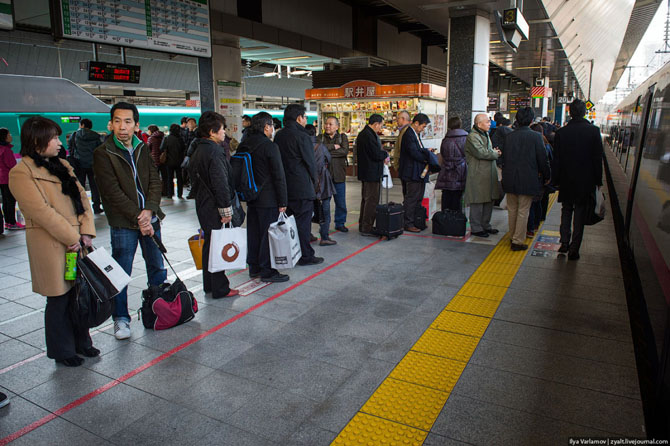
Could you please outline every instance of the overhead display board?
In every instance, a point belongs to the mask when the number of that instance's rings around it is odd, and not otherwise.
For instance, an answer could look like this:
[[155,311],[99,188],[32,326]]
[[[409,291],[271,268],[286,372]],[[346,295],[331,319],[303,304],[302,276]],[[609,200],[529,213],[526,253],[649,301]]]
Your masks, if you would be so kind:
[[13,23],[12,0],[0,0],[0,29],[10,30],[13,29]]
[[203,57],[211,57],[211,44],[208,0],[60,0],[60,30],[62,37],[116,45]]
[[90,61],[89,64],[89,80],[107,82],[140,83],[140,66]]

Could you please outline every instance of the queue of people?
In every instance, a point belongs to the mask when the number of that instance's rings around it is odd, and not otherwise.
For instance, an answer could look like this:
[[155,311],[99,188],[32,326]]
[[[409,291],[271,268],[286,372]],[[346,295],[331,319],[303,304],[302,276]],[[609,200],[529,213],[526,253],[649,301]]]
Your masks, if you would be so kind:
[[[146,266],[148,285],[160,285],[168,279],[161,252],[151,237],[160,240],[162,220],[161,197],[174,195],[172,180],[176,175],[178,198],[182,195],[185,180],[180,168],[186,163],[199,224],[204,232],[203,263],[203,289],[215,299],[237,296],[224,272],[209,272],[207,262],[212,233],[243,213],[236,192],[230,160],[231,147],[224,117],[214,112],[204,112],[197,123],[189,117],[171,126],[167,137],[154,124],[149,126],[146,144],[138,135],[141,117],[135,105],[121,102],[110,108],[110,135],[93,138],[90,123],[83,119],[79,130],[70,139],[72,164],[59,156],[61,128],[53,121],[40,117],[29,118],[21,127],[22,161],[17,167],[11,151],[11,134],[0,128],[0,182],[3,198],[3,214],[11,226],[15,197],[25,215],[27,245],[34,291],[47,297],[44,323],[48,357],[67,366],[76,366],[101,352],[93,346],[88,330],[73,325],[68,315],[68,302],[73,292],[73,281],[64,279],[65,253],[90,248],[96,233],[92,215],[103,208],[111,233],[112,256],[130,276],[138,244]],[[462,202],[469,206],[472,236],[486,237],[499,231],[491,226],[493,203],[505,192],[512,250],[527,250],[526,238],[546,215],[548,195],[558,188],[562,208],[560,252],[578,260],[589,193],[602,183],[602,146],[598,129],[584,120],[584,103],[578,100],[569,107],[572,119],[566,127],[551,132],[552,146],[542,124],[532,125],[534,117],[531,107],[518,110],[513,129],[503,117],[498,123],[494,138],[490,138],[490,119],[484,114],[476,115],[471,132],[464,131],[460,117],[451,117],[440,150],[442,157],[436,187],[442,191],[442,210],[462,210]],[[289,277],[271,266],[268,229],[281,213],[289,212],[295,217],[302,254],[298,266],[322,264],[311,244],[311,227],[314,214],[324,215],[318,222],[321,248],[337,244],[330,237],[331,201],[335,201],[334,229],[347,233],[346,174],[349,142],[336,117],[327,118],[321,136],[307,122],[305,107],[293,103],[286,108],[280,131],[270,114],[262,112],[249,118],[244,137],[235,150],[251,155],[254,177],[261,190],[247,205],[247,233],[249,276],[265,282],[288,282]],[[420,232],[415,223],[430,173],[438,170],[433,154],[424,145],[420,135],[430,121],[427,115],[400,113],[403,123],[396,150],[404,201],[405,231]],[[375,236],[374,224],[384,166],[390,164],[390,156],[382,147],[379,136],[384,118],[374,113],[356,139],[358,178],[361,182],[360,235]],[[120,341],[131,337],[127,288],[114,297],[114,336]],[[94,206],[89,203],[83,184],[89,180]]]

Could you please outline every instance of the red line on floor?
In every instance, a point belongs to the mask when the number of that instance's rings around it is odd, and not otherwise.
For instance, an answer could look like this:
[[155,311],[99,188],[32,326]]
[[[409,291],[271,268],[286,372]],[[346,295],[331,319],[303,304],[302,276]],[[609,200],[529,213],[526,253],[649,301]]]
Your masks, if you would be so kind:
[[[170,357],[189,346],[229,325],[268,303],[304,284],[353,257],[378,244],[381,240],[377,240],[355,252],[298,282],[255,305],[201,334],[157,357],[143,365],[110,382],[51,413],[31,424],[1,439],[0,440],[0,446],[3,446],[25,435],[110,389],[126,381],[136,375]],[[234,274],[242,272],[243,270]]]

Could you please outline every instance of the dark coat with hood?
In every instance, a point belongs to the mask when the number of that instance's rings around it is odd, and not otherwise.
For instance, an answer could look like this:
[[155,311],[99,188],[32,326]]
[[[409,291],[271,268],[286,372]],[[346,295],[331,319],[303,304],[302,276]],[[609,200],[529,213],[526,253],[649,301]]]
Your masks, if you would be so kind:
[[553,177],[554,185],[559,188],[559,202],[584,203],[597,186],[602,186],[602,174],[603,148],[600,130],[583,118],[574,118],[564,127],[556,131],[554,142],[554,166],[556,173]]
[[429,178],[428,174],[423,178],[420,177],[430,160],[430,152],[421,145],[420,140],[420,136],[416,134],[413,128],[408,128],[405,132],[402,138],[399,165],[399,176],[403,181],[424,182],[428,182]]
[[263,134],[251,133],[240,144],[237,149],[236,154],[243,153],[251,153],[254,178],[257,184],[260,188],[260,193],[257,199],[248,203],[248,207],[269,208],[287,207],[288,201],[286,180],[282,160],[278,146]]
[[331,154],[325,144],[318,142],[316,137],[313,137],[314,152],[316,165],[318,174],[318,180],[316,186],[317,198],[322,199],[326,199],[332,197],[335,193],[335,188],[331,174],[330,167],[332,160]]
[[196,202],[196,211],[202,230],[220,229],[222,225],[219,209],[228,208],[232,206],[235,191],[231,171],[231,167],[220,145],[209,139],[201,138],[194,154],[189,163],[188,170],[193,185]]
[[369,125],[367,125],[358,135],[356,141],[356,148],[358,168],[358,180],[365,182],[380,182],[382,177],[384,160],[389,156],[387,152],[382,149],[380,138]]
[[504,164],[502,170],[502,185],[505,193],[521,195],[537,196],[542,194],[544,182],[550,179],[551,171],[543,139],[541,134],[532,130],[527,126],[523,126],[506,136]]
[[286,178],[288,197],[289,200],[314,200],[316,197],[315,190],[315,186],[318,180],[312,140],[305,128],[295,121],[288,121],[283,129],[275,135],[275,142],[279,148]]
[[101,143],[101,138],[99,134],[91,129],[81,128],[70,136],[69,151],[79,163],[79,167],[86,169],[92,168],[93,164],[93,154],[95,150]]
[[468,133],[462,129],[449,129],[441,144],[440,152],[442,160],[441,165],[442,169],[439,174],[436,184],[436,189],[444,190],[461,191],[465,189],[466,178],[467,174],[467,166],[465,154],[465,144]]

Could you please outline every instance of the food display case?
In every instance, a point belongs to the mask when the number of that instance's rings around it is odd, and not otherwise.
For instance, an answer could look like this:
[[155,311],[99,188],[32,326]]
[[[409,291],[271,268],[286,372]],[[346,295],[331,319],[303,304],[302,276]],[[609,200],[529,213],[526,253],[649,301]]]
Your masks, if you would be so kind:
[[319,121],[323,125],[328,117],[337,117],[340,122],[340,131],[348,136],[350,144],[349,164],[351,168],[347,174],[356,175],[355,140],[359,132],[364,129],[371,114],[380,114],[384,120],[380,136],[384,149],[392,153],[399,132],[397,122],[398,112],[406,110],[412,117],[418,113],[425,113],[431,121],[421,135],[425,148],[438,149],[446,132],[446,87],[429,84],[416,84],[382,85],[368,81],[354,81],[337,88],[306,89],[306,100],[317,101]]

